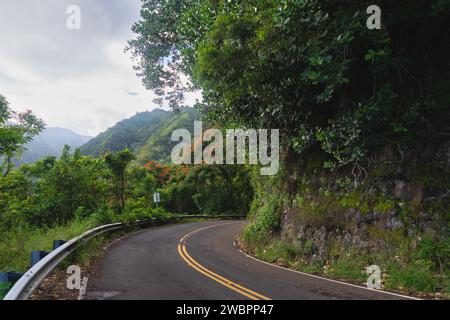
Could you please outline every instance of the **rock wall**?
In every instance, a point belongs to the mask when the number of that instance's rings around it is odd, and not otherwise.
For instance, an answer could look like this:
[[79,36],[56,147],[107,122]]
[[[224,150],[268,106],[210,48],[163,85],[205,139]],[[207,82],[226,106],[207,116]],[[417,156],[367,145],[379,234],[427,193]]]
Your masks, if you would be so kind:
[[408,241],[410,250],[415,250],[418,240],[425,236],[437,239],[448,239],[449,235],[448,225],[450,214],[450,143],[446,143],[433,152],[427,151],[428,157],[418,158],[417,154],[403,154],[403,163],[399,164],[398,157],[392,148],[385,148],[371,165],[364,183],[355,190],[344,190],[335,185],[340,175],[327,176],[316,172],[308,176],[308,184],[299,186],[300,201],[293,200],[293,205],[285,206],[280,224],[280,235],[282,239],[303,247],[307,246],[313,260],[330,258],[330,249],[339,246],[344,249],[359,250],[370,252],[384,251],[394,253],[404,241]]

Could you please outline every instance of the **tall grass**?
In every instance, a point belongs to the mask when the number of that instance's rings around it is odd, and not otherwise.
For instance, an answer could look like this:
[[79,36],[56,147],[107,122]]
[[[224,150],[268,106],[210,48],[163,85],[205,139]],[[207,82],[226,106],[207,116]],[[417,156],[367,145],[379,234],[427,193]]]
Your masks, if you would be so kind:
[[31,251],[38,250],[51,251],[53,240],[69,240],[81,234],[94,226],[93,220],[85,220],[74,220],[65,225],[42,229],[28,227],[6,231],[0,234],[0,271],[14,271],[23,272],[30,268],[30,263]]
[[4,283],[0,283],[0,300],[2,300],[6,295],[10,288],[12,287],[12,283],[8,282]]

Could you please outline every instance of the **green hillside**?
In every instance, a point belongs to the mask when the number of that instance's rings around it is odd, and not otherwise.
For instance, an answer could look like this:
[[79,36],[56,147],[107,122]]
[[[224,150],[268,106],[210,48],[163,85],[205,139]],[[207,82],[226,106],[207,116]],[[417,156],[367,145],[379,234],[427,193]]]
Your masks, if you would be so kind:
[[171,134],[175,129],[184,128],[193,133],[193,128],[194,120],[198,120],[198,114],[193,108],[185,108],[179,113],[171,113],[171,116],[157,126],[152,134],[150,134],[146,142],[136,152],[138,164],[143,164],[151,160],[162,162],[169,162],[171,150],[176,143],[171,141]]
[[91,140],[80,148],[83,154],[97,157],[102,155],[108,151],[115,152],[127,148],[134,152],[137,156],[137,163],[142,164],[150,160],[160,161],[164,162],[169,160],[171,149],[175,143],[170,141],[171,132],[175,129],[180,128],[185,128],[192,131],[194,120],[198,118],[197,112],[192,108],[182,108],[177,112],[168,111],[157,109],[150,111],[138,113],[133,117],[123,120]]
[[154,109],[156,110],[138,113],[130,118],[120,121],[112,127],[97,136],[81,147],[82,154],[96,156],[100,156],[108,151],[118,151],[127,148],[131,150],[135,150],[144,144],[148,137],[153,131],[155,127],[170,116],[170,112],[159,109]]

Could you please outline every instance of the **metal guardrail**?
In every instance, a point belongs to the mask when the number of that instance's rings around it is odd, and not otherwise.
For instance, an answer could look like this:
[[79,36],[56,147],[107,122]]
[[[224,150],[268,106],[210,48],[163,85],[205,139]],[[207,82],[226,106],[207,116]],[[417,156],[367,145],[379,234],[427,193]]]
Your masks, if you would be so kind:
[[[92,238],[106,232],[116,231],[130,227],[130,223],[120,222],[100,226],[87,231],[81,235],[65,243],[54,250],[33,266],[19,279],[9,291],[3,300],[27,300],[40,284],[58,265],[62,261],[77,248]],[[215,216],[207,215],[187,215],[183,216],[177,216],[166,218],[154,218],[146,220],[139,220],[134,223],[139,227],[151,226],[155,223],[165,223],[180,220],[200,218],[215,219],[227,219],[244,218],[244,216],[219,215]]]

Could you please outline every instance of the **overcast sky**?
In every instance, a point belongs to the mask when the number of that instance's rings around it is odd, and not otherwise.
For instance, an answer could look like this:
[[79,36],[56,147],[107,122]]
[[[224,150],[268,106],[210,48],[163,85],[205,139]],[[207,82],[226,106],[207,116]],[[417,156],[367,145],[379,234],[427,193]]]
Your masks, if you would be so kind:
[[[135,36],[131,31],[132,24],[139,19],[140,0],[0,0],[0,94],[5,96],[14,110],[31,109],[49,125],[67,128],[84,135],[95,135],[113,125],[121,119],[132,116],[138,111],[155,109],[153,92],[146,91],[132,68],[134,62],[123,52],[128,40]],[[70,5],[77,5],[81,10],[81,30],[69,30],[66,25],[69,15],[66,11]],[[192,105],[196,96],[187,97],[185,104]]]

